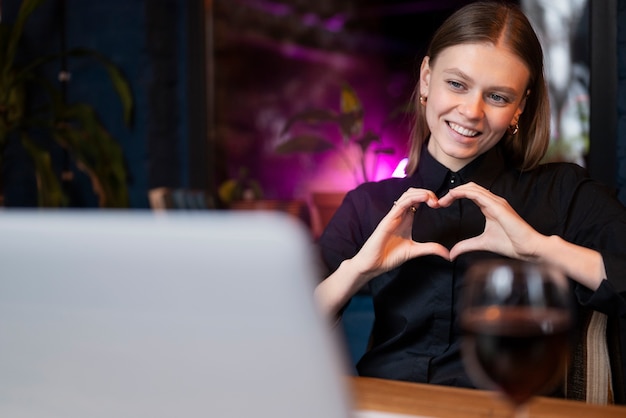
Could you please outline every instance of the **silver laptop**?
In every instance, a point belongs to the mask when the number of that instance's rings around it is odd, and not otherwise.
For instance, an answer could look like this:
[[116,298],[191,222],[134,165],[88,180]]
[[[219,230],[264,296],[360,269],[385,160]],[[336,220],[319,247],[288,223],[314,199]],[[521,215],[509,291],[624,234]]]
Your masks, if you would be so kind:
[[317,275],[309,234],[294,219],[278,214],[208,212],[194,213],[112,212],[98,211],[20,212],[0,211],[0,416],[9,418],[216,417],[328,418],[349,416],[350,406],[343,378],[347,363],[337,340],[315,309],[312,293]]

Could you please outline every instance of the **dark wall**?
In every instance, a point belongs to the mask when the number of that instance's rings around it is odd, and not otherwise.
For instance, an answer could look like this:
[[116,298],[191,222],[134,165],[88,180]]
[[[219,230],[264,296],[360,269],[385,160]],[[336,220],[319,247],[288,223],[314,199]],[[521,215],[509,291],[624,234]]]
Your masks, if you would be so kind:
[[619,0],[617,3],[617,11],[616,15],[617,23],[617,66],[618,84],[617,89],[618,95],[618,122],[617,131],[618,135],[617,154],[618,161],[617,166],[617,179],[618,195],[622,203],[626,204],[626,0]]

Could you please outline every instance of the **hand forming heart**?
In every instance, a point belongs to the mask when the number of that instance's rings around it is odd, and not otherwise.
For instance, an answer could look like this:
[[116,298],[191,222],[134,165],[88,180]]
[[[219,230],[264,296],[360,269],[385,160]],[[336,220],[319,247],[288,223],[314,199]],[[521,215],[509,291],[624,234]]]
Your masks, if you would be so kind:
[[438,201],[440,207],[447,207],[455,200],[465,198],[472,200],[480,209],[486,219],[485,229],[481,235],[458,242],[450,251],[450,260],[461,254],[472,251],[487,251],[518,259],[530,259],[535,256],[538,240],[544,237],[529,225],[524,219],[520,217],[505,199],[474,183],[468,183],[452,189]]
[[[372,277],[392,269],[413,258],[426,255],[436,255],[452,260],[464,253],[472,251],[488,251],[514,258],[529,259],[534,256],[538,240],[543,237],[519,216],[507,201],[475,183],[468,183],[450,190],[446,195],[439,199],[432,191],[414,188],[407,190],[395,203],[388,213],[381,221],[361,250],[354,258],[361,271]],[[450,250],[438,243],[413,241],[412,236],[413,215],[415,211],[410,209],[425,203],[432,208],[449,207],[455,200],[468,198],[476,203],[486,218],[485,228],[482,234],[459,242]]]

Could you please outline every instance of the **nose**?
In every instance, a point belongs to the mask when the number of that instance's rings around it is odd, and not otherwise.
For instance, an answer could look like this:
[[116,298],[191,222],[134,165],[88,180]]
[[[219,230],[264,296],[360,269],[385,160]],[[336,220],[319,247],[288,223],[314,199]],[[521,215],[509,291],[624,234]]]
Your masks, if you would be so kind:
[[478,95],[471,94],[464,96],[461,102],[458,107],[460,113],[469,119],[477,119],[482,118],[484,113],[483,106],[484,105],[483,101],[482,96]]

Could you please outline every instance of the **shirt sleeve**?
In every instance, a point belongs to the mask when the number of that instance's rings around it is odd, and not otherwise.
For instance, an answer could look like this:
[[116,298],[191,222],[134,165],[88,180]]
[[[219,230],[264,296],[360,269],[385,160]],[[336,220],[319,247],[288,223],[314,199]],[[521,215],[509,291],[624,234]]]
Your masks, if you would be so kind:
[[356,197],[354,191],[349,191],[346,196],[324,230],[318,241],[321,256],[329,274],[335,271],[344,260],[351,258],[357,253],[363,242],[363,237],[360,231],[361,229],[359,215],[355,208],[356,206],[354,201]]
[[595,292],[581,285],[576,285],[575,289],[576,297],[581,305],[606,314],[615,325],[613,337],[618,339],[620,353],[622,358],[620,371],[622,376],[626,376],[626,317],[626,209],[615,197],[608,188],[586,177],[577,186],[570,202],[567,213],[566,240],[598,251],[602,255],[607,276]]
[[573,190],[572,194],[564,197],[562,203],[566,206],[560,209],[561,213],[565,214],[564,239],[570,242],[598,251],[603,257],[608,281],[614,291],[626,297],[626,209],[610,190],[602,184],[582,175],[580,171],[566,171],[562,179],[563,184],[560,190]]
[[392,206],[394,200],[398,198],[406,187],[399,179],[389,179],[379,182],[362,184],[347,193],[342,203],[329,222],[318,241],[322,258],[330,273],[336,270],[342,261],[354,257]]

